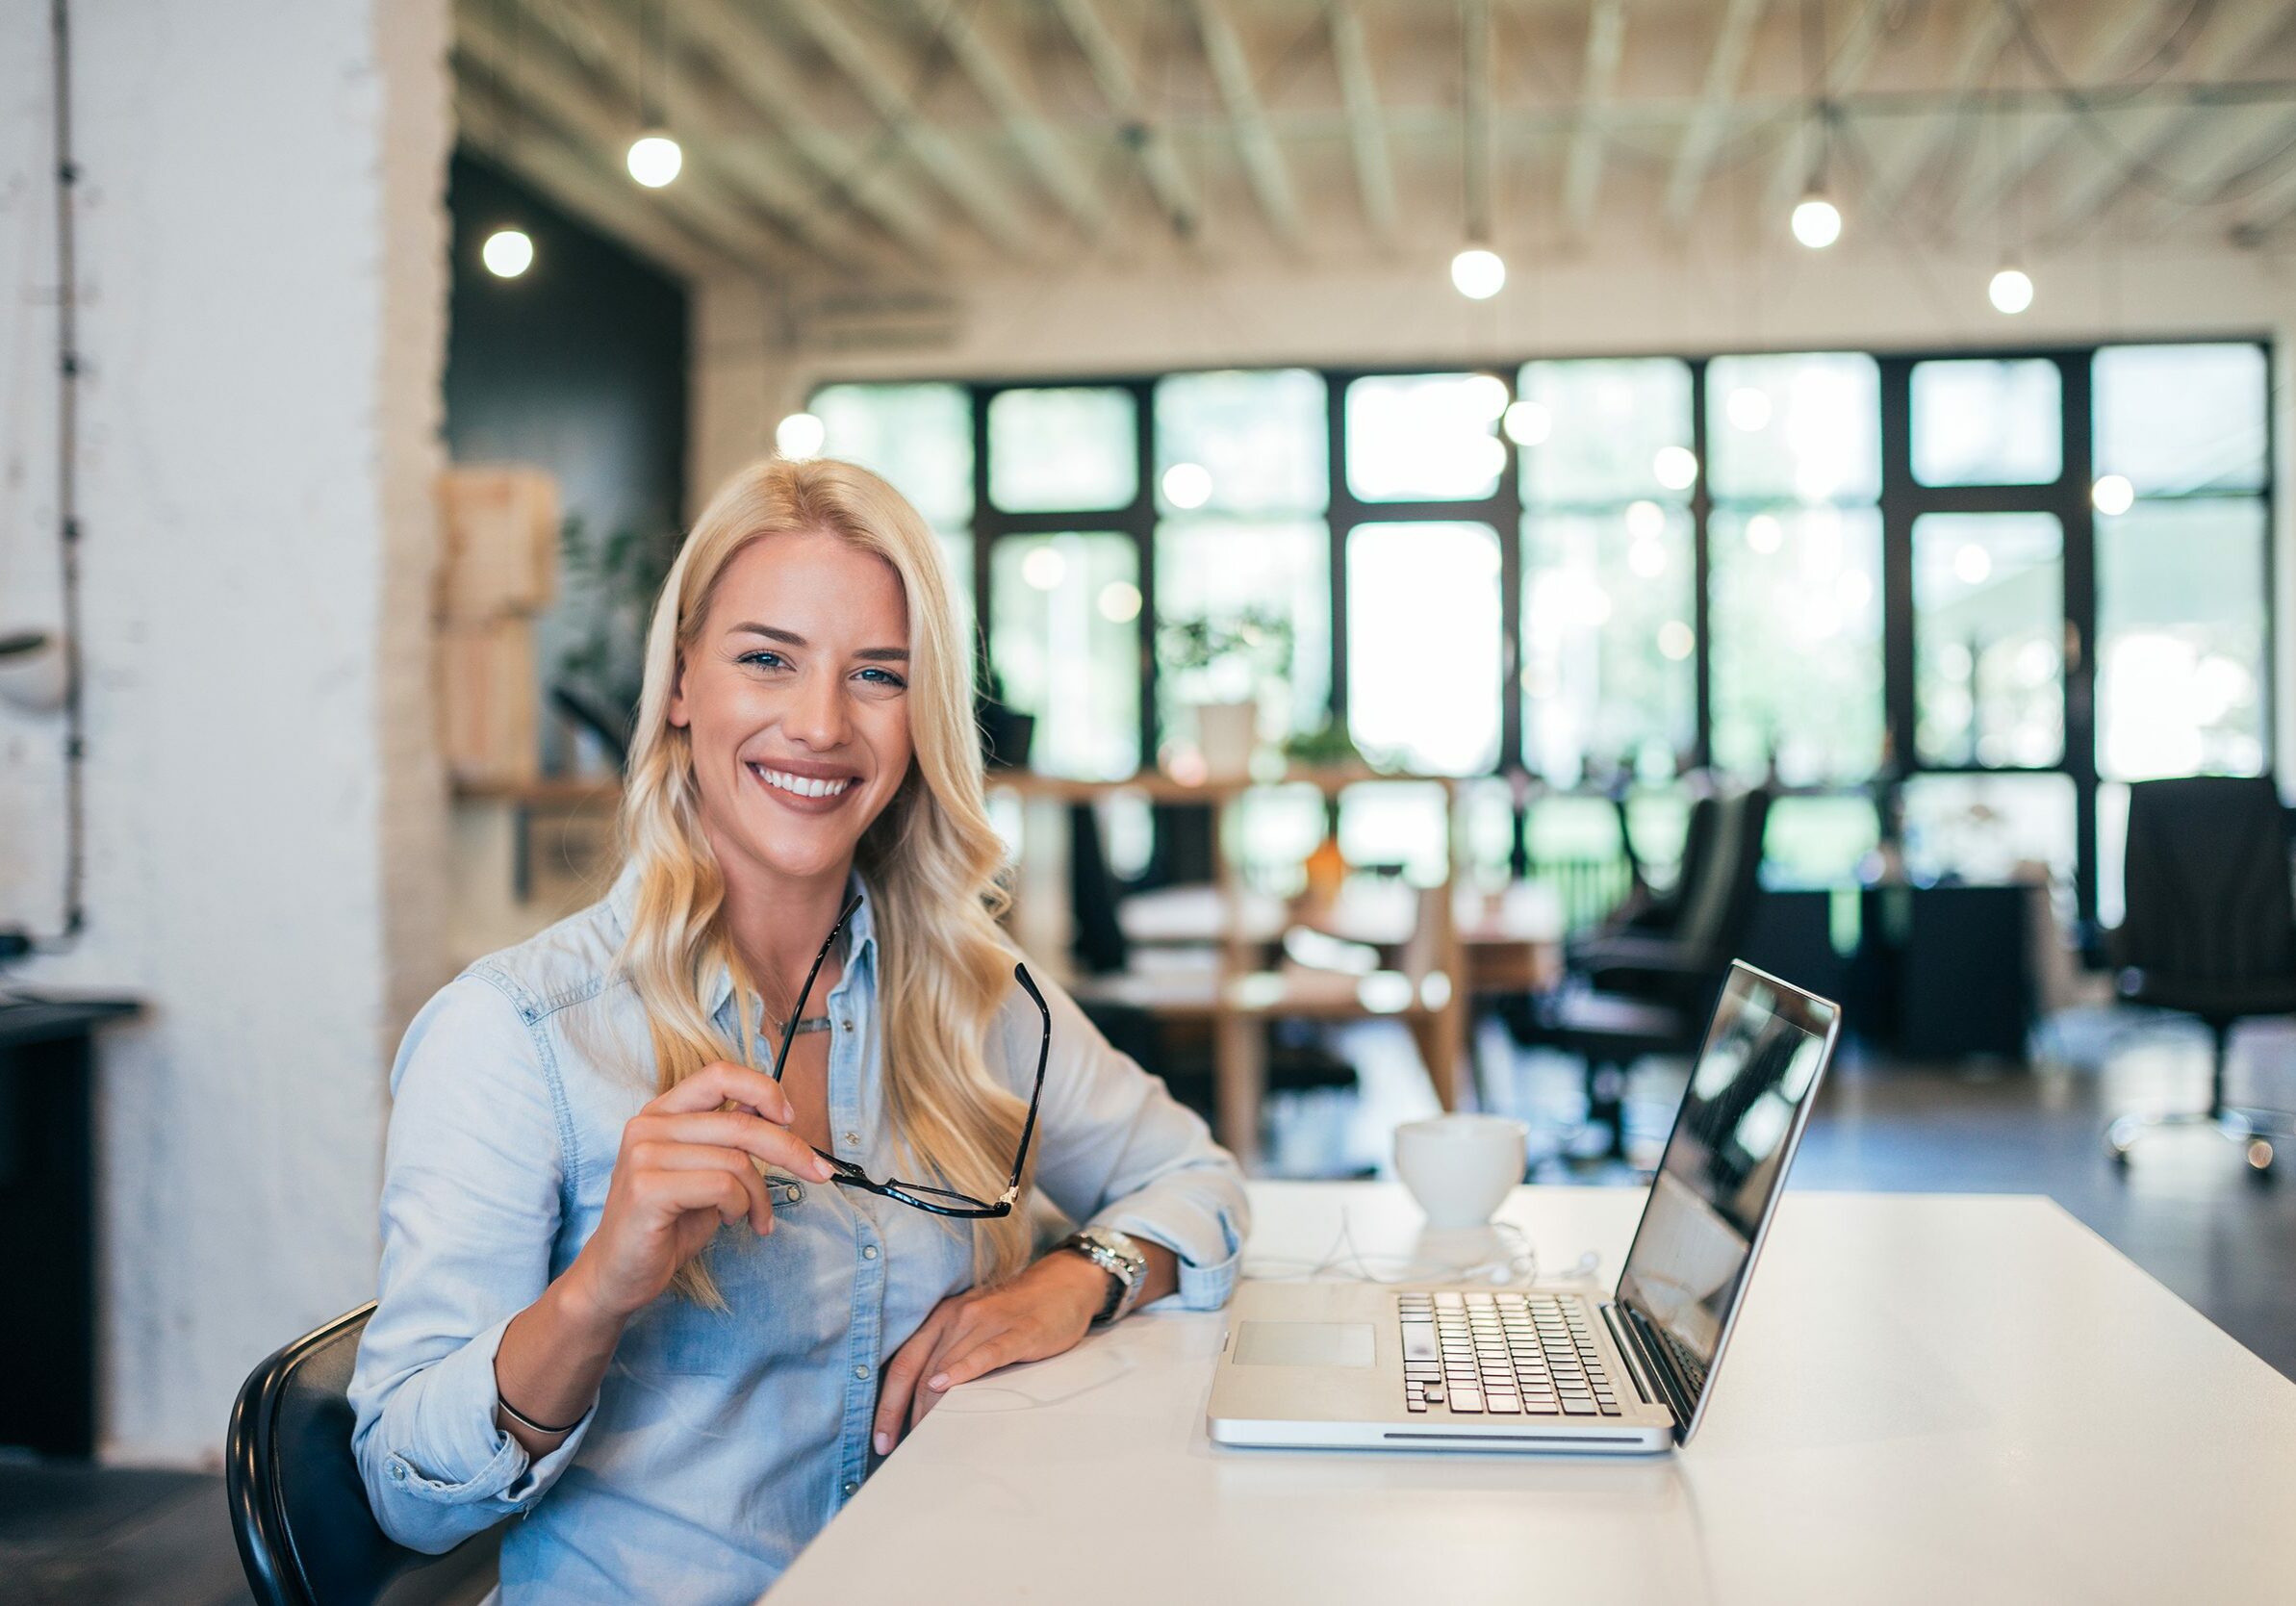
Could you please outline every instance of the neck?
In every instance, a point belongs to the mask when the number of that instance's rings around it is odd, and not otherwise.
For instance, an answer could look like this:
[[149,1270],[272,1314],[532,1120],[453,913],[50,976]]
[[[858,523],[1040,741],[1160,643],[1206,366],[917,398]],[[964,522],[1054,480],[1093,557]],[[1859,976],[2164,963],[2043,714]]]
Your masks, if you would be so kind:
[[[769,1009],[793,1006],[814,958],[846,902],[851,861],[831,874],[798,879],[753,865],[736,868],[720,860],[726,879],[725,923],[727,939],[742,967],[766,995]],[[826,962],[807,1007],[817,1013],[824,1003],[825,984],[831,983],[839,971],[834,954]]]

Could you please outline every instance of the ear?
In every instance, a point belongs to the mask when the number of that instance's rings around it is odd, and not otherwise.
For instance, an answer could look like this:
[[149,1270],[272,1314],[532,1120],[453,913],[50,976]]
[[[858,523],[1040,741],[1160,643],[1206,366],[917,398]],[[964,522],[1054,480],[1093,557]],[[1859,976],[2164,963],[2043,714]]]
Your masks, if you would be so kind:
[[690,727],[690,716],[686,708],[683,694],[684,656],[681,650],[675,660],[672,688],[667,710],[667,722],[672,727],[686,728]]

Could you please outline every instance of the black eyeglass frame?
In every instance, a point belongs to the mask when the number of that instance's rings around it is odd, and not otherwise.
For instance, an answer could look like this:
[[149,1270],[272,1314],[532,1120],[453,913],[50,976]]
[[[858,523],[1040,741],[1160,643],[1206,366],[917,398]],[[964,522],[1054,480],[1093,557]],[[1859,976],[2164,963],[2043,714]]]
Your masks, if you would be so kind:
[[[814,1146],[812,1151],[832,1166],[832,1182],[884,1197],[930,1213],[957,1219],[994,1219],[1011,1214],[1019,1195],[1021,1180],[1037,1117],[1048,1062],[1051,1026],[1049,1007],[1024,964],[1015,962],[1014,978],[1037,1007],[1043,1022],[1033,1091],[1008,1186],[995,1201],[984,1201],[958,1191],[870,1178],[861,1166]],[[857,892],[846,904],[812,962],[800,996],[790,1013],[770,1074],[778,1083],[813,984],[834,942],[863,899]]]

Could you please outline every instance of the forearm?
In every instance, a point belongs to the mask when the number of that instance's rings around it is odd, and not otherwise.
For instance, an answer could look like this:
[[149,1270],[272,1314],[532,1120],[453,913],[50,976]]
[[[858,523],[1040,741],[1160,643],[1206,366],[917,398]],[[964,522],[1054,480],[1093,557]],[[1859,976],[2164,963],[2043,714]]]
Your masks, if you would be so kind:
[[[501,1338],[494,1364],[498,1397],[536,1422],[572,1428],[591,1409],[624,1328],[623,1318],[599,1309],[586,1293],[576,1265],[553,1281],[536,1301],[511,1319]],[[566,1433],[539,1434],[497,1407],[497,1423],[536,1459],[563,1443]]]

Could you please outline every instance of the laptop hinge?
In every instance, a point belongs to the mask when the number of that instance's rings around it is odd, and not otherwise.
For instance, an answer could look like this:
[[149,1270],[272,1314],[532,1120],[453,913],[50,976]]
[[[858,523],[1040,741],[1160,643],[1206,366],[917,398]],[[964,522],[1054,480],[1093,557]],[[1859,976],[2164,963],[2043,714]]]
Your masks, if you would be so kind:
[[1668,1367],[1670,1359],[1645,1338],[1642,1326],[1631,1311],[1618,1301],[1604,1302],[1599,1309],[1635,1375],[1636,1385],[1648,1402],[1661,1405],[1675,1417],[1677,1432],[1688,1421],[1687,1397]]

